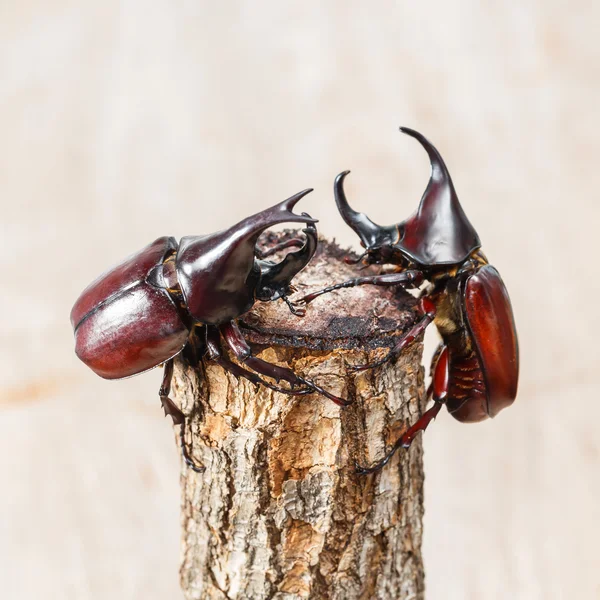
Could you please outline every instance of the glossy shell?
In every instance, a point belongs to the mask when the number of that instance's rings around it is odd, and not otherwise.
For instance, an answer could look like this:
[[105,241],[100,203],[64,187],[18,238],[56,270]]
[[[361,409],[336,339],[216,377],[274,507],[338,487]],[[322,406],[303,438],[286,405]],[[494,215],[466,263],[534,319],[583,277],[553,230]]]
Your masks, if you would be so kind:
[[416,213],[398,226],[402,238],[394,245],[418,263],[425,266],[437,266],[447,264],[460,264],[476,249],[481,245],[478,235],[468,219],[461,206],[448,170],[438,150],[420,133],[402,126],[400,130],[418,140],[427,152],[431,163],[431,176]]
[[334,192],[337,207],[344,220],[359,236],[364,247],[372,252],[391,247],[424,267],[437,267],[441,265],[458,265],[467,259],[469,255],[481,245],[479,237],[462,209],[451,178],[443,159],[436,148],[421,134],[409,128],[401,127],[401,131],[418,140],[427,152],[431,163],[431,177],[416,212],[405,221],[389,226],[381,226],[372,221],[366,214],[357,212],[350,207],[344,191],[344,180],[350,171],[341,172],[335,179]]
[[250,309],[255,301],[254,293],[260,276],[260,271],[255,265],[254,253],[255,241],[236,240],[229,230],[204,236],[188,236],[181,239],[177,259],[177,274],[188,310],[196,322],[219,324],[235,319]]
[[[261,269],[255,258],[257,240],[262,232],[271,226],[283,223],[315,224],[315,220],[305,213],[298,215],[291,211],[299,200],[313,190],[306,189],[273,206],[243,220],[226,230],[203,236],[188,236],[181,239],[176,260],[178,279],[189,314],[197,322],[217,325],[236,319],[251,308],[256,300],[255,296],[261,275]],[[313,254],[302,252],[305,264]]]
[[117,379],[130,376],[152,368],[169,359],[181,351],[187,341],[188,331],[180,320],[177,310],[166,290],[155,287],[146,282],[146,277],[153,267],[161,264],[165,256],[178,247],[174,238],[162,237],[102,275],[84,290],[71,311],[71,321],[75,331],[75,350],[78,357],[100,376],[109,379]]
[[484,378],[487,395],[487,415],[493,417],[501,410],[514,402],[517,393],[519,370],[519,358],[518,343],[511,303],[505,286],[497,270],[491,265],[487,265],[468,278],[464,290],[464,309],[467,322],[477,353]]

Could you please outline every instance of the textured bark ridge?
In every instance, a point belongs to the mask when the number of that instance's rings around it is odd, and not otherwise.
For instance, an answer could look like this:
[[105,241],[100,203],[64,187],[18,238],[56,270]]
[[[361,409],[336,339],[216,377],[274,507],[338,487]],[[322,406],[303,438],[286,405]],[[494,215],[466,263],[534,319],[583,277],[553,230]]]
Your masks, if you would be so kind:
[[[183,536],[181,580],[186,600],[416,599],[423,598],[423,570],[421,554],[423,499],[422,449],[420,435],[409,451],[400,451],[379,475],[356,476],[353,465],[375,462],[398,436],[400,428],[417,420],[424,400],[420,344],[415,344],[393,364],[357,375],[347,372],[347,364],[360,363],[383,352],[415,318],[415,301],[407,292],[365,286],[330,294],[313,301],[303,319],[291,315],[284,302],[259,303],[239,324],[258,357],[290,368],[335,393],[355,400],[351,407],[341,408],[322,396],[289,397],[238,379],[206,361],[198,370],[177,362],[172,396],[191,417],[192,445],[195,458],[207,466],[202,475],[182,467]],[[336,245],[322,241],[318,254],[294,282],[301,293],[355,276],[358,271],[339,260],[345,254]]]

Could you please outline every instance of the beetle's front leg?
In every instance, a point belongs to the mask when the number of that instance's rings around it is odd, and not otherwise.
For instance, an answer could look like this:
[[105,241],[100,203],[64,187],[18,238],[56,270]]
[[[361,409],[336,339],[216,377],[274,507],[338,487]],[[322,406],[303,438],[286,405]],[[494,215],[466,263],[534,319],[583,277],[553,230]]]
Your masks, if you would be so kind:
[[424,280],[424,276],[422,272],[418,270],[406,270],[401,272],[354,278],[338,284],[333,285],[323,289],[306,295],[297,302],[311,303],[317,297],[335,290],[363,285],[389,286],[400,285],[409,285],[412,287],[419,287]]
[[287,305],[291,313],[295,316],[304,317],[306,313],[306,309],[302,302],[302,300],[297,303],[290,300],[287,295],[282,295],[281,297]]
[[392,349],[383,358],[369,364],[355,365],[348,368],[353,371],[362,371],[381,366],[396,356],[406,347],[422,334],[425,330],[434,320],[436,313],[436,306],[429,297],[424,297],[420,299],[419,308],[422,316],[408,332],[404,333]]
[[258,385],[262,385],[274,391],[291,395],[304,395],[312,393],[314,390],[309,387],[290,389],[283,388],[264,380],[254,373],[249,371],[234,363],[223,355],[220,345],[220,335],[218,329],[207,325],[206,332],[206,345],[209,359],[236,376],[245,378]]
[[159,394],[165,414],[171,416],[174,424],[180,426],[180,438],[182,455],[187,465],[196,472],[200,473],[205,471],[205,467],[201,465],[196,464],[189,454],[185,440],[186,418],[184,414],[169,397],[173,373],[173,359],[171,359],[164,364],[164,372]]
[[382,469],[389,461],[398,449],[403,448],[408,449],[418,433],[425,430],[428,426],[436,417],[441,409],[447,398],[449,383],[449,359],[447,347],[443,346],[441,350],[434,359],[435,366],[433,367],[432,382],[427,394],[428,398],[433,397],[434,405],[427,410],[422,415],[415,423],[400,436],[390,451],[386,454],[382,460],[370,467],[363,467],[357,466],[355,471],[359,474],[367,474],[376,472]]
[[328,398],[340,406],[348,406],[351,402],[334,395],[324,389],[313,382],[297,375],[291,369],[275,365],[253,356],[250,348],[234,321],[220,326],[220,331],[228,345],[238,360],[242,362],[258,373],[274,379],[277,381],[284,380],[294,386],[307,386],[314,392],[316,392]]

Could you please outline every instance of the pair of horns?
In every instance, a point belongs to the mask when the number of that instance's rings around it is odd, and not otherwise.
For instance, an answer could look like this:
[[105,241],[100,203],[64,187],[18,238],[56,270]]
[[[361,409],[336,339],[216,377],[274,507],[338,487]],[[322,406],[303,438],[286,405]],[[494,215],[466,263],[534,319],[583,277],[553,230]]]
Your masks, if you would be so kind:
[[[368,249],[388,243],[393,243],[398,240],[399,227],[402,223],[389,226],[381,226],[372,221],[366,214],[355,211],[349,204],[343,186],[344,180],[351,171],[344,171],[336,177],[334,185],[335,200],[339,211],[344,220],[359,236],[364,246]],[[400,127],[400,131],[418,140],[427,152],[431,162],[431,174],[428,186],[423,195],[420,205],[420,211],[426,204],[435,205],[444,197],[449,198],[452,203],[458,201],[450,175],[444,162],[437,149],[420,133],[407,127]]]

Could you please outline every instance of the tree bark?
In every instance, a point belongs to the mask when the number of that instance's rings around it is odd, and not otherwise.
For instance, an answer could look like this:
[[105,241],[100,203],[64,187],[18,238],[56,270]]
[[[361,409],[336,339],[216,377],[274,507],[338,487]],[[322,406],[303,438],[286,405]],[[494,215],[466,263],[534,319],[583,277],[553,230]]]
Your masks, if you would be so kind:
[[[379,474],[358,476],[354,464],[370,464],[381,458],[402,429],[416,420],[424,407],[422,344],[417,342],[389,365],[359,374],[348,372],[347,365],[361,363],[384,352],[416,318],[414,298],[404,291],[364,285],[326,295],[311,303],[304,318],[294,317],[282,301],[258,304],[238,322],[258,357],[290,368],[338,395],[354,400],[351,407],[341,408],[320,395],[290,397],[236,378],[207,361],[195,369],[177,360],[172,397],[191,418],[191,436],[187,436],[196,460],[207,466],[203,475],[182,466],[183,536],[181,582],[186,600],[422,599],[424,580],[421,552],[423,503],[423,479],[421,435],[408,451],[400,451]],[[302,293],[356,276],[357,270],[339,260],[346,254],[333,244],[322,241],[317,256],[293,282]],[[269,244],[283,238],[271,234]]]

